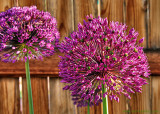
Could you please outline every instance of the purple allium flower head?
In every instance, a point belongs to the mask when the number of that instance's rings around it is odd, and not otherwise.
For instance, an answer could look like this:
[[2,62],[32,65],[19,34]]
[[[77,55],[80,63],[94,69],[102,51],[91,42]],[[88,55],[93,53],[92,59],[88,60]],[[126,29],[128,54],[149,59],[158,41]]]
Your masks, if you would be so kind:
[[[54,48],[57,44],[60,37],[59,33],[57,29],[57,23],[55,18],[51,16],[51,14],[47,12],[39,11],[36,6],[33,6],[29,7],[14,7],[4,12],[0,12],[0,57],[2,61],[8,62],[20,60],[25,60],[26,53],[28,53],[29,58],[33,58],[31,59],[38,58],[38,59],[43,57],[41,56],[48,56],[53,54],[54,52]],[[7,56],[5,55],[10,54]]]
[[[113,99],[119,102],[118,94],[123,94],[129,98],[130,98],[129,93],[141,92],[142,88],[141,89],[142,85],[147,84],[146,80],[141,77],[149,77],[149,67],[147,62],[147,58],[143,51],[143,48],[138,45],[140,43],[136,43],[136,41],[138,34],[134,29],[130,30],[128,36],[125,29],[127,29],[126,25],[121,24],[118,22],[111,22],[108,24],[107,18],[103,19],[101,17],[95,18],[91,16],[87,16],[88,21],[78,25],[78,30],[71,33],[70,37],[66,37],[64,41],[61,44],[61,50],[64,54],[64,56],[61,56],[61,60],[59,64],[60,73],[59,73],[62,78],[62,82],[69,84],[63,88],[66,90],[70,90],[74,104],[77,104],[79,106],[85,106],[89,103],[90,105],[97,104],[102,102],[102,97],[108,95],[111,100]],[[102,95],[101,91],[102,89],[102,84],[104,84],[107,91]]]

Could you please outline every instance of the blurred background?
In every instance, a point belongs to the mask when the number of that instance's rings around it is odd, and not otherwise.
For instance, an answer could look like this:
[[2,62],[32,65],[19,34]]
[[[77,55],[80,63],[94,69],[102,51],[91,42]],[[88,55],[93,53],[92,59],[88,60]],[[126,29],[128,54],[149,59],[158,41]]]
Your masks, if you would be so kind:
[[[85,16],[91,14],[95,17],[99,15],[104,18],[107,17],[109,21],[117,21],[128,24],[128,30],[134,27],[139,33],[138,40],[145,36],[145,39],[142,45],[147,56],[148,56],[149,66],[150,64],[151,75],[149,79],[147,79],[149,84],[143,86],[143,91],[140,93],[131,94],[131,101],[122,95],[120,97],[120,102],[112,101],[109,100],[109,114],[160,114],[160,0],[0,0],[0,12],[4,11],[14,6],[29,6],[36,5],[38,9],[50,12],[52,16],[56,17],[58,24],[58,28],[61,34],[61,41],[71,32],[76,29],[79,22],[82,23]],[[30,62],[30,66],[34,108],[35,114],[87,114],[87,107],[80,108],[73,105],[69,91],[63,91],[62,88],[66,84],[60,83],[60,79],[58,76],[58,65],[59,59],[58,55],[63,55],[57,51],[53,56],[46,58],[42,61],[35,60]],[[29,114],[28,99],[27,93],[27,89],[25,77],[25,66],[23,62],[11,63],[6,63],[0,62],[0,114]],[[93,106],[89,109],[91,114],[102,114],[102,104],[97,106]]]

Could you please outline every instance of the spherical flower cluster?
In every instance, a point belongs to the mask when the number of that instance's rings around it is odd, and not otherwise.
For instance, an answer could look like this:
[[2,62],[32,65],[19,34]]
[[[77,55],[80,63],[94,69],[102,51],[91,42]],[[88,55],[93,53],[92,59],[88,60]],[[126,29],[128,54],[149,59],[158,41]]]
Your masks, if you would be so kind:
[[[78,30],[71,33],[70,37],[66,37],[64,41],[61,44],[61,50],[64,54],[64,56],[61,56],[61,60],[59,64],[60,73],[60,77],[62,77],[62,82],[69,84],[63,88],[66,90],[70,90],[71,92],[72,98],[74,102],[77,106],[85,106],[89,103],[90,105],[97,104],[102,102],[102,97],[108,95],[111,100],[113,99],[119,102],[119,98],[117,95],[123,94],[130,99],[129,93],[141,92],[142,88],[141,89],[142,85],[147,84],[146,80],[141,77],[149,77],[149,67],[147,62],[147,58],[143,51],[143,48],[138,45],[143,42],[142,38],[137,44],[136,41],[138,34],[134,29],[130,30],[128,36],[125,29],[127,29],[126,25],[121,24],[118,22],[111,22],[108,24],[107,18],[103,19],[101,17],[95,18],[91,16],[87,16],[88,21],[78,25]],[[102,85],[103,83],[107,90],[102,96]]]
[[28,54],[29,59],[32,58],[42,59],[43,56],[48,56],[53,54],[55,45],[57,45],[59,37],[60,37],[59,33],[57,29],[57,24],[56,19],[52,17],[50,13],[41,11],[38,10],[36,6],[33,6],[29,7],[14,7],[4,12],[0,12],[0,60],[4,61],[5,62],[14,62],[18,60],[26,60]]

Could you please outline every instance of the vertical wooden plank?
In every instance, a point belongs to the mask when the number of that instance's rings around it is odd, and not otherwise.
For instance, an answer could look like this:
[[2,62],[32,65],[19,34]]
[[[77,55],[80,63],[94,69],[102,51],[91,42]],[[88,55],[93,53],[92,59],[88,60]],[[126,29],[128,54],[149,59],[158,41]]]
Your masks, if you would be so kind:
[[150,7],[149,22],[150,22],[149,25],[150,25],[149,30],[149,35],[150,33],[149,38],[149,48],[155,48],[153,49],[157,48],[160,48],[160,31],[159,33],[160,27],[160,6],[159,8],[160,4],[160,0],[149,0]]
[[119,95],[119,102],[118,102],[114,100],[111,101],[108,97],[108,102],[109,114],[125,114],[128,109],[127,108],[127,98],[123,95]]
[[61,38],[60,39],[61,42],[64,38],[65,36],[66,38],[69,34],[70,33],[74,30],[74,26],[73,11],[73,0],[48,0],[47,3],[47,11],[51,13],[57,20],[58,27],[60,34]]
[[146,28],[147,30],[146,25],[146,21],[147,15],[146,17],[147,9],[147,1],[145,0],[125,0],[126,8],[126,23],[128,27],[128,29],[129,31],[132,27],[133,28],[139,33],[138,40],[139,40],[144,37],[145,37],[144,42],[142,44],[145,49],[147,46],[147,35],[146,30],[147,32]]
[[[101,0],[101,17],[106,18],[106,16],[109,22],[112,21],[120,21],[118,22],[123,23],[125,19],[124,18],[125,13],[124,10],[125,6],[124,8],[124,0]],[[112,102],[110,99],[108,99],[108,102],[109,114],[124,114],[127,109],[127,99],[124,95],[120,95],[119,98],[119,104],[118,102],[113,100]]]
[[[73,6],[74,10],[73,8],[74,12],[74,25],[76,30],[78,26],[78,23],[82,23],[83,25],[83,20],[86,20],[86,16],[92,14],[94,18],[95,17],[98,17],[98,9],[97,0],[74,0],[74,8]],[[101,105],[97,106],[94,106],[90,107],[90,113],[93,114],[101,114]],[[87,114],[87,107],[77,107],[77,114]]]
[[[31,78],[32,92],[33,101],[34,113],[37,114],[47,114],[49,113],[48,102],[48,95],[47,82],[47,78],[41,78],[37,76]],[[23,78],[23,90],[22,88],[23,92],[23,113],[25,114],[29,114],[29,109],[28,98],[27,87],[26,78]]]
[[97,7],[98,8],[97,4],[97,0],[74,0],[74,21],[75,29],[77,29],[79,21],[81,23],[83,23],[83,20],[86,19],[86,16],[91,14],[94,16],[92,17],[97,17],[98,15],[98,11]]
[[[49,113],[48,100],[48,95],[47,82],[47,78],[40,78],[37,76],[38,77],[33,77],[31,78],[32,90],[33,101],[34,109],[35,114],[47,114]],[[46,0],[18,0],[19,4],[19,6],[29,6],[36,5],[39,10],[45,10],[46,6]],[[26,83],[26,79],[23,79],[23,110],[24,114],[28,114],[29,113],[28,100],[27,87]]]
[[137,92],[132,94],[131,95],[131,100],[129,100],[129,108],[128,112],[130,112],[130,114],[136,114],[134,113],[138,114],[142,114],[146,113],[150,114],[151,113],[150,104],[151,104],[150,99],[150,87],[151,85],[148,78],[147,81],[149,84],[145,85],[143,85],[142,89],[142,93]]
[[91,108],[90,106],[90,114],[103,114],[103,110],[102,112],[101,107],[103,107],[102,104],[101,102],[101,104],[92,106]]
[[50,114],[73,114],[77,113],[75,111],[75,105],[74,107],[72,99],[70,93],[71,92],[61,89],[67,84],[61,83],[59,78],[50,78],[50,97],[51,101],[49,102],[51,102],[50,107],[51,105],[50,110]]
[[124,17],[123,19],[124,14],[123,10],[124,8],[124,4],[123,6],[124,0],[101,0],[101,17],[106,18],[107,16],[108,21],[115,21],[124,22]]
[[0,78],[0,94],[1,92],[0,97],[0,114],[19,114],[20,112],[20,100],[19,87],[18,78],[12,78],[6,77],[4,78]]
[[[19,86],[19,82],[18,78],[11,78],[7,77],[5,78],[0,78],[0,94],[1,92],[0,97],[0,114],[19,114],[20,112],[20,99]],[[0,12],[3,11],[7,10],[12,7],[15,6],[16,1],[12,0],[1,0],[0,3]]]
[[152,82],[151,86],[151,90],[152,96],[151,94],[152,100],[152,110],[151,114],[159,114],[160,112],[160,76],[152,76],[151,78]]
[[[68,1],[60,0],[47,0],[47,11],[51,13],[57,20],[58,28],[60,32],[60,37],[61,35],[60,41],[62,41],[64,37],[66,37],[72,32],[74,28],[73,11],[73,0],[66,0]],[[52,114],[75,114],[75,107],[73,104],[72,99],[71,101],[71,96],[69,91],[64,91],[62,88],[66,85],[62,83],[61,83],[59,78],[50,78],[50,109],[49,113]]]

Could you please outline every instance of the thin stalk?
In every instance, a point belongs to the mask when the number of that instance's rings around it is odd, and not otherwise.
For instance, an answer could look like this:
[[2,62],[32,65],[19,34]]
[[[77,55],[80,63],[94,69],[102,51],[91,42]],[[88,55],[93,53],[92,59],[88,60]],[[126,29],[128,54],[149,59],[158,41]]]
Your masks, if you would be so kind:
[[106,91],[106,89],[103,83],[102,86],[102,95],[103,107],[103,114],[108,114],[108,100],[107,95],[104,99],[103,95]]
[[87,114],[90,114],[90,106],[88,101],[87,112]]
[[33,104],[32,95],[32,90],[31,86],[30,73],[29,64],[28,53],[27,56],[27,61],[25,62],[26,76],[27,86],[28,94],[29,106],[29,110],[30,114],[34,114]]

